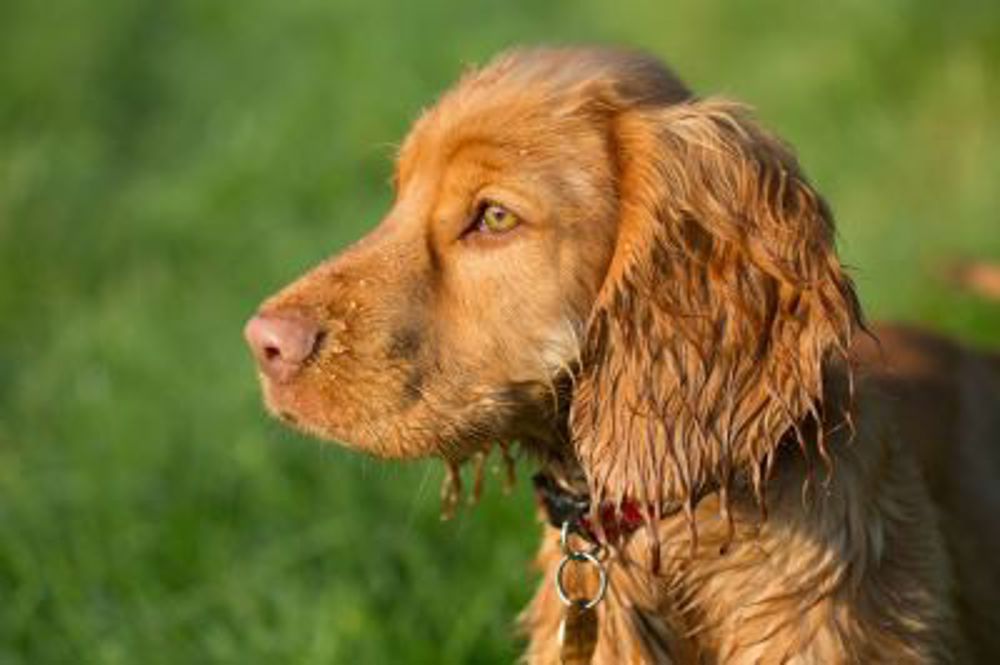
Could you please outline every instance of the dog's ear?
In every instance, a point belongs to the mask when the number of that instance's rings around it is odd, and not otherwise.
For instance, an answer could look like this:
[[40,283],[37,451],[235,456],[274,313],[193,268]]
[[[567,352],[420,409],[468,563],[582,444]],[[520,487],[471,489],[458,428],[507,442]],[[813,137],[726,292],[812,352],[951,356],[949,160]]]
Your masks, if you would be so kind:
[[[845,355],[853,332],[861,323],[857,297],[835,254],[833,223],[827,206],[806,181],[789,149],[749,120],[743,108],[727,102],[694,100],[670,106],[622,111],[613,123],[613,143],[618,158],[619,224],[615,253],[587,324],[578,379],[571,407],[570,430],[596,505],[629,499],[656,511],[667,502],[678,501],[689,507],[698,493],[717,486],[725,493],[734,475],[746,473],[762,500],[762,473],[778,443],[790,433],[825,456],[820,439],[824,367]],[[803,433],[802,424],[811,422],[817,427]]]

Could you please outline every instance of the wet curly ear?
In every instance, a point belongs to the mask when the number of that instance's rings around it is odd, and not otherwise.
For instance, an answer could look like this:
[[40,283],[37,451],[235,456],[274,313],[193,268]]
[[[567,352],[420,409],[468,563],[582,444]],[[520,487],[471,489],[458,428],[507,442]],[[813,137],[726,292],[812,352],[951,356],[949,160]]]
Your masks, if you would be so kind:
[[[581,372],[571,407],[570,431],[596,504],[630,499],[655,508],[676,500],[688,507],[705,488],[721,487],[723,506],[733,474],[746,474],[763,500],[763,469],[782,438],[792,432],[806,446],[800,427],[811,420],[819,426],[825,368],[843,359],[862,317],[855,292],[835,253],[833,225],[829,209],[805,179],[789,149],[750,121],[743,107],[723,101],[695,100],[664,107],[623,110],[613,123],[612,135],[619,161],[619,229],[615,253],[586,327]],[[807,444],[825,456],[820,435]]]

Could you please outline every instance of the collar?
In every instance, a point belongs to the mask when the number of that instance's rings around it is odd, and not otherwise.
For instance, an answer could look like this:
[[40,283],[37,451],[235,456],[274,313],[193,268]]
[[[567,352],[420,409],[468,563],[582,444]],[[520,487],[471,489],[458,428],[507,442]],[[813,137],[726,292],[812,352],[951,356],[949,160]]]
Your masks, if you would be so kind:
[[[558,530],[568,523],[570,531],[579,535],[594,544],[605,542],[615,543],[634,532],[646,523],[641,504],[633,500],[625,498],[617,507],[609,502],[602,503],[595,515],[591,510],[591,500],[588,494],[574,492],[561,484],[552,476],[543,471],[533,475],[533,483],[537,502],[545,514],[547,522]],[[663,518],[673,513],[677,510],[662,514]]]
[[[697,492],[689,504],[679,501],[669,502],[658,507],[653,504],[645,504],[626,497],[616,505],[612,502],[603,502],[596,511],[591,509],[591,496],[586,492],[574,491],[566,487],[551,470],[544,469],[533,476],[536,501],[545,514],[547,522],[556,529],[562,529],[564,524],[568,524],[569,531],[577,534],[595,545],[616,544],[640,528],[651,524],[653,514],[660,520],[672,517],[683,511],[692,511],[707,495],[721,491],[717,483],[710,483]],[[800,446],[787,434],[772,453],[771,464],[775,464]],[[737,475],[733,480],[736,489],[748,492],[753,483],[744,476]],[[760,503],[761,519],[766,520],[766,506]],[[764,471],[765,479],[772,473],[770,466]],[[730,522],[730,539],[732,536],[732,523]],[[692,542],[696,543],[696,531]]]

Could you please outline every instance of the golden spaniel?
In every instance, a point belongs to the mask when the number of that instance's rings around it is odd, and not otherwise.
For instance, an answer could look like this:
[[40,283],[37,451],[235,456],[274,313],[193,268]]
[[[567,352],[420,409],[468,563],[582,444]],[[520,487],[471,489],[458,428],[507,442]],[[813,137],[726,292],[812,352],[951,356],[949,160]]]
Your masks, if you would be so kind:
[[[744,107],[724,100],[699,98],[655,59],[637,52],[573,48],[517,50],[466,76],[416,123],[399,152],[393,207],[374,232],[267,300],[245,330],[260,367],[267,406],[277,417],[309,433],[385,457],[441,456],[452,469],[499,443],[518,442],[541,467],[540,499],[557,525],[551,504],[579,499],[587,509],[571,518],[570,549],[594,549],[599,565],[578,555],[563,573],[566,608],[553,583],[562,556],[558,529],[546,525],[539,561],[546,577],[521,622],[529,634],[528,663],[581,662],[612,663],[852,663],[1000,662],[1000,411],[995,356],[978,355],[929,334],[897,327],[865,333],[853,284],[836,256],[831,212],[804,176],[788,147],[754,123]],[[608,574],[607,594],[592,611],[593,625],[568,627],[560,640],[560,623],[596,592],[600,569]]]

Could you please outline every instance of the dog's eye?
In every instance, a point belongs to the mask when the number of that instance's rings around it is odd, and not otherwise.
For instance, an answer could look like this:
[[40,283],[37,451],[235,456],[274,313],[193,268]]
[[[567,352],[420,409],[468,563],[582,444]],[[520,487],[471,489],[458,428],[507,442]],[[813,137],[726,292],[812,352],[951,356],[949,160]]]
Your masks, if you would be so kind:
[[476,229],[482,231],[495,234],[507,232],[519,225],[521,221],[516,215],[502,206],[495,204],[488,204],[483,207],[475,224]]

